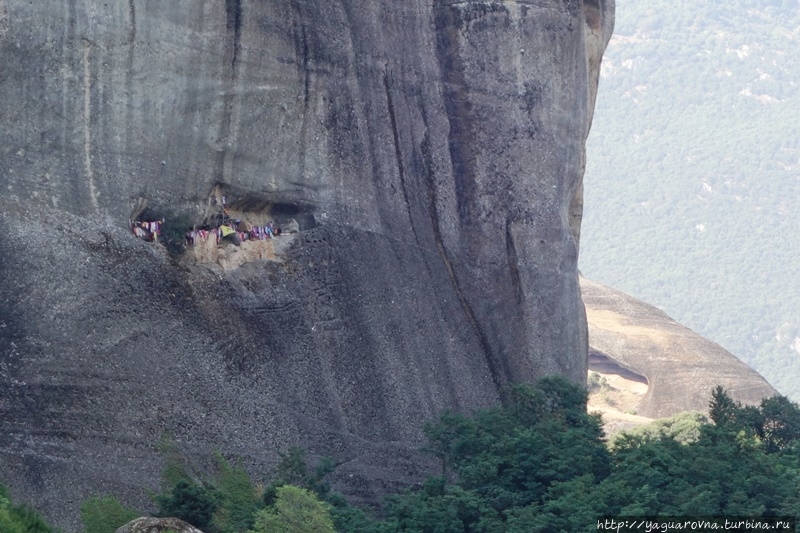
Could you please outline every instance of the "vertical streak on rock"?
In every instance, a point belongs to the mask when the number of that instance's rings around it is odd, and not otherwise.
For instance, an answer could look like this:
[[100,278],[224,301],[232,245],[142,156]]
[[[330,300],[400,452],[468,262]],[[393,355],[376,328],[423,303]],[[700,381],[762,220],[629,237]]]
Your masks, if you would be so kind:
[[236,93],[236,87],[238,75],[239,57],[241,49],[242,10],[241,0],[225,0],[227,38],[229,43],[225,54],[230,56],[228,74],[225,80],[223,94],[223,113],[220,131],[220,150],[216,153],[215,164],[215,181],[220,182],[227,182],[226,177],[230,176],[232,163],[230,155],[231,141],[232,108]]
[[402,158],[402,154],[399,140],[399,136],[390,85],[388,67],[384,71],[383,81],[391,127],[393,136],[395,157],[399,175],[403,188],[404,200],[408,206],[408,196],[404,185],[405,175]]
[[6,5],[5,0],[0,0],[0,37],[4,36],[8,32],[10,28],[10,19]]
[[228,30],[233,36],[230,83],[229,118],[228,123],[227,146],[223,172],[224,176],[231,176],[233,172],[233,160],[236,150],[241,117],[241,97],[238,87],[239,80],[241,76],[242,64],[241,60],[243,15],[242,0],[228,0],[231,7],[228,14]]
[[226,27],[229,34],[233,33],[233,44],[231,62],[231,70],[235,72],[237,62],[241,47],[241,27],[242,23],[241,14],[241,0],[226,0]]
[[129,10],[129,14],[130,24],[128,35],[128,42],[132,45],[135,40],[136,36],[136,17],[135,0],[129,0],[128,6]]
[[476,169],[475,129],[473,124],[472,107],[462,59],[460,55],[461,17],[459,5],[437,4],[435,13],[436,51],[443,83],[444,105],[449,125],[448,140],[454,187],[458,208],[458,215],[463,228],[476,221],[471,219],[475,214],[476,184],[475,167]]
[[427,182],[430,202],[430,210],[434,236],[438,250],[464,314],[475,333],[485,357],[495,387],[500,393],[508,380],[506,374],[501,372],[498,365],[489,340],[483,331],[468,300],[460,286],[453,264],[445,247],[441,234],[437,204],[435,185],[432,179]]
[[[442,96],[450,128],[448,137],[452,174],[458,209],[458,217],[463,227],[468,226],[474,213],[475,183],[475,151],[473,146],[475,134],[472,123],[471,110],[463,64],[459,56],[459,16],[456,12],[458,5],[436,4],[435,9],[436,52],[443,83]],[[491,342],[481,326],[469,301],[461,287],[451,259],[444,243],[439,222],[443,217],[438,211],[436,185],[430,175],[427,184],[430,205],[429,209],[434,236],[439,252],[466,318],[473,329],[483,352],[496,389],[501,392],[510,375],[504,363],[495,352]]]
[[[430,140],[426,132],[421,146],[426,171],[425,182],[428,204],[428,209],[434,241],[457,298],[466,318],[471,326],[485,357],[486,361],[495,389],[501,394],[504,386],[508,381],[508,373],[501,371],[498,365],[489,340],[477,321],[475,314],[460,286],[452,261],[449,256],[442,237],[440,223],[442,219],[438,206],[438,198],[430,150]],[[423,123],[427,124],[426,115],[423,108]]]
[[404,201],[409,220],[409,225],[417,245],[419,246],[420,244],[412,214],[412,208],[406,182],[405,171],[396,114],[391,89],[388,68],[387,66],[384,70],[383,80],[393,138],[394,148],[397,167]]
[[514,240],[513,229],[513,222],[509,217],[506,221],[505,233],[507,256],[511,279],[517,299],[517,303],[521,305],[524,301],[525,295],[522,285],[519,267],[519,259],[516,245]]
[[130,144],[131,130],[133,126],[133,102],[134,72],[136,28],[136,15],[135,0],[129,0],[128,9],[129,20],[128,41],[128,45],[125,74],[125,82],[124,93],[126,97],[125,116],[124,139],[121,152],[126,153],[131,153],[132,151]]
[[91,122],[91,68],[90,59],[91,45],[88,40],[83,39],[83,92],[84,114],[83,118],[84,140],[84,164],[90,195],[90,199],[95,210],[99,210],[99,206],[97,198],[97,194],[92,167]]
[[295,14],[296,20],[293,32],[295,52],[295,57],[300,60],[298,63],[299,74],[303,80],[303,115],[300,133],[300,145],[298,151],[298,161],[299,179],[304,179],[305,175],[308,130],[311,75],[310,68],[310,53],[304,13],[303,12],[301,3],[292,0],[292,8]]
[[303,109],[303,117],[301,129],[300,164],[300,179],[305,179],[305,172],[307,153],[307,141],[309,117],[309,113],[310,85],[311,75],[309,63],[309,54],[305,24],[302,28],[303,42],[303,66],[304,78]]
[[[71,97],[72,93],[70,86],[72,79],[70,59],[71,57],[69,52],[72,48],[76,32],[76,23],[75,0],[67,0],[66,3],[64,40],[62,44],[62,55],[61,59],[62,65],[62,116],[67,117],[72,117],[70,105],[73,101]],[[61,142],[63,152],[62,156],[66,157],[66,153],[70,133],[73,129],[73,125],[68,119],[63,122]]]

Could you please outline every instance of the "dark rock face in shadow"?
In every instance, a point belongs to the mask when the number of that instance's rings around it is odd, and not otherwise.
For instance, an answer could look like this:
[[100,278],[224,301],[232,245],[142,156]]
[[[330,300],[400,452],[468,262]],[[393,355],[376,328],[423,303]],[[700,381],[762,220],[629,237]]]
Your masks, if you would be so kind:
[[[253,471],[265,476],[279,451],[294,444],[347,461],[337,482],[354,498],[373,499],[395,484],[419,479],[425,464],[417,452],[423,423],[446,407],[463,410],[497,404],[502,386],[556,372],[584,381],[587,343],[576,268],[584,156],[601,55],[613,24],[613,2],[548,1],[526,2],[383,2],[271,0],[63,3],[0,0],[0,113],[4,126],[0,132],[0,310],[4,326],[0,333],[0,474],[18,495],[40,506],[60,524],[73,527],[80,498],[105,490],[142,503],[161,466],[152,444],[166,430],[194,461],[204,462],[213,448],[243,456]],[[282,264],[259,262],[228,272],[183,263],[128,235],[128,218],[147,205],[203,218],[213,191],[223,188],[238,211],[295,218],[303,230]]]
[[630,379],[644,378],[649,386],[647,392],[636,410],[639,415],[654,418],[668,417],[680,412],[693,410],[707,412],[712,390],[718,385],[722,385],[734,399],[747,404],[758,404],[764,398],[779,394],[763,377],[722,347],[674,321],[657,308],[609,287],[581,278],[581,287],[588,317],[590,351],[593,355],[593,365],[600,371],[614,363],[629,372],[612,371]]

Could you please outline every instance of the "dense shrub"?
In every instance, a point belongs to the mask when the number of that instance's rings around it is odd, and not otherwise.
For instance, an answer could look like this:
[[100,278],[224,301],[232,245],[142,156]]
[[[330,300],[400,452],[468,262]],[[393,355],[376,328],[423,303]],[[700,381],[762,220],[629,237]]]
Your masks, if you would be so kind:
[[311,491],[290,485],[284,485],[276,489],[276,499],[274,505],[262,510],[257,513],[253,533],[335,533],[334,525],[327,505],[319,500]]
[[139,512],[133,509],[124,507],[116,498],[110,495],[104,496],[93,496],[83,502],[80,510],[80,514],[84,527],[83,533],[113,533],[121,526],[140,516]]
[[4,485],[0,484],[0,532],[5,533],[55,533],[54,528],[48,524],[36,511],[26,505],[15,505],[11,503],[11,497],[9,492]]
[[156,495],[154,500],[159,509],[159,516],[179,518],[202,530],[208,529],[211,524],[215,513],[219,507],[220,496],[213,488],[202,484],[181,480],[173,487],[169,493]]

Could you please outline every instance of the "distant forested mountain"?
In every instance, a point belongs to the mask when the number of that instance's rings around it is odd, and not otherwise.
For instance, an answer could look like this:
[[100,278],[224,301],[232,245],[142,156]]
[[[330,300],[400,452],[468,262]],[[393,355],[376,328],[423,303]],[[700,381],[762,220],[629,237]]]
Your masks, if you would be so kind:
[[800,7],[797,0],[693,0],[617,0],[617,28],[605,56],[595,117],[587,149],[586,200],[581,243],[581,270],[588,278],[616,287],[662,308],[674,318],[726,347],[764,375],[781,393],[800,399]]

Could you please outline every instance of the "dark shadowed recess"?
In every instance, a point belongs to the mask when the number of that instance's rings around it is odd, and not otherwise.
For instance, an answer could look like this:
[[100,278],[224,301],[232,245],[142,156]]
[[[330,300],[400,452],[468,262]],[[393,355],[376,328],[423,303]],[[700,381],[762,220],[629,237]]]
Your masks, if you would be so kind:
[[607,355],[594,349],[590,349],[589,354],[589,370],[606,374],[614,374],[629,380],[645,384],[649,384],[646,377],[634,369],[626,367],[622,365]]

